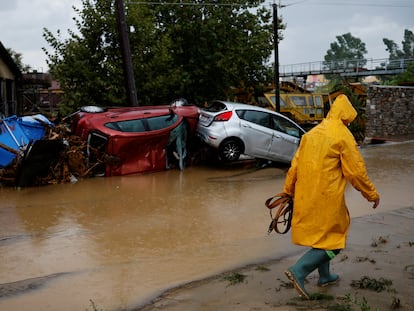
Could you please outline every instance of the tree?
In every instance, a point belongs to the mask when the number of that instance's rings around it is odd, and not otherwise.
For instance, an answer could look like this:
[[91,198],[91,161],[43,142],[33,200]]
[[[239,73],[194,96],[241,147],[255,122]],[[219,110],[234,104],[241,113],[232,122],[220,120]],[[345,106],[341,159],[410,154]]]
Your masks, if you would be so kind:
[[250,2],[244,3],[240,0],[240,6],[233,6],[223,3],[207,6],[192,6],[188,7],[158,6],[154,8],[159,18],[157,24],[168,37],[175,38],[172,52],[175,66],[181,69],[184,74],[182,78],[188,83],[181,84],[181,93],[195,101],[201,101],[224,96],[229,87],[236,86],[242,81],[249,84],[263,80],[268,69],[263,65],[272,52],[272,29],[270,21],[271,16],[269,12],[263,8],[257,10],[254,15],[248,9],[259,2]]
[[7,51],[21,72],[27,72],[31,70],[31,66],[26,64],[27,65],[23,64],[22,55],[22,54],[17,52],[12,49],[8,48],[6,48]]
[[[414,35],[412,31],[405,29],[404,34],[404,39],[402,42],[402,51],[399,47],[395,42],[387,38],[383,38],[383,41],[386,46],[386,51],[390,52],[389,53],[389,61],[383,65],[388,69],[400,68],[403,66],[409,70],[408,65],[414,62]],[[388,84],[398,84],[400,80],[405,80],[405,82],[410,82],[409,73],[401,75],[399,75],[396,77],[390,77],[384,81]],[[411,68],[412,71],[412,65]]]
[[402,73],[398,74],[394,76],[389,80],[385,82],[385,84],[390,85],[406,85],[413,86],[414,84],[414,62],[410,62],[412,63],[409,63],[406,70]]
[[[230,3],[221,2],[214,5],[202,5],[202,1],[196,1],[189,5],[174,3],[156,5],[152,2],[144,3],[131,3],[126,6],[126,21],[132,30],[129,34],[139,105],[167,103],[178,97],[184,97],[192,102],[199,103],[215,98],[223,98],[228,88],[242,81],[252,82],[261,81],[268,71],[264,64],[272,52],[272,28],[270,11],[264,8],[258,8],[253,14],[250,9],[259,5],[263,0],[237,0]],[[59,30],[56,35],[45,29],[43,35],[53,51],[44,50],[47,56],[51,74],[59,81],[65,92],[68,110],[73,110],[82,105],[105,105],[124,104],[126,99],[122,69],[122,62],[116,25],[114,0],[83,0],[81,9],[73,8],[78,15],[76,19],[77,32],[69,31],[69,38],[63,40]]]
[[385,38],[383,38],[383,42],[386,46],[386,51],[390,52],[389,53],[389,58],[390,60],[414,58],[414,36],[413,32],[407,29],[405,29],[404,34],[404,39],[402,42],[402,50],[400,50],[398,45],[393,41],[389,39]]
[[51,52],[43,48],[48,58],[47,60],[52,76],[59,81],[61,87],[64,91],[66,104],[63,108],[63,113],[69,113],[84,105],[111,105],[121,104],[125,99],[125,92],[122,88],[123,75],[122,70],[122,61],[117,43],[115,8],[109,1],[97,1],[93,3],[86,0],[82,0],[83,10],[73,8],[80,18],[75,20],[78,32],[68,31],[69,39],[62,39],[60,29],[55,35],[45,28],[43,35],[53,51]]
[[351,69],[363,67],[366,63],[364,56],[367,52],[365,45],[360,39],[355,37],[350,34],[352,33],[347,33],[336,37],[337,41],[330,44],[330,48],[324,57],[324,66],[327,70],[342,69]]

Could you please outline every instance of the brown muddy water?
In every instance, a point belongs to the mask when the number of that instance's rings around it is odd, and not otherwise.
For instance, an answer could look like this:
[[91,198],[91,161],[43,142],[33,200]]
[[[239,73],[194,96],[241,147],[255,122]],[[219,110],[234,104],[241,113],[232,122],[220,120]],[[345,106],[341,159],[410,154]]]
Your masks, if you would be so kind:
[[[174,170],[145,175],[89,179],[70,184],[25,189],[0,188],[0,310],[39,310],[92,310],[91,299],[101,310],[130,310],[138,307],[169,288],[249,264],[287,256],[302,249],[291,245],[289,235],[266,234],[270,219],[264,200],[281,191],[284,180],[285,169],[271,167],[260,169],[251,166],[240,165],[229,167],[190,167],[181,172]],[[414,201],[414,142],[368,146],[361,150],[366,162],[369,175],[381,194],[381,202],[377,211],[355,190],[348,188],[346,198],[352,217],[412,206]]]

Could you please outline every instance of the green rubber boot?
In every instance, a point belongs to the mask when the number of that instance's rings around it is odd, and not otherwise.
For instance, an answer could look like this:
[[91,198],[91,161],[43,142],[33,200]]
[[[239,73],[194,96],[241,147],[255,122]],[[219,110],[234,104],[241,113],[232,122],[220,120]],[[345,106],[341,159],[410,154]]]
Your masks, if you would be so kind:
[[294,287],[302,297],[309,300],[310,296],[306,290],[304,286],[304,282],[307,275],[308,275],[322,264],[326,262],[329,262],[330,258],[324,250],[313,248],[307,252],[296,262],[294,266],[290,267],[285,273],[288,278],[293,284]]
[[325,287],[329,285],[337,283],[339,279],[339,275],[330,273],[330,262],[328,261],[323,263],[318,267],[319,277],[318,286]]

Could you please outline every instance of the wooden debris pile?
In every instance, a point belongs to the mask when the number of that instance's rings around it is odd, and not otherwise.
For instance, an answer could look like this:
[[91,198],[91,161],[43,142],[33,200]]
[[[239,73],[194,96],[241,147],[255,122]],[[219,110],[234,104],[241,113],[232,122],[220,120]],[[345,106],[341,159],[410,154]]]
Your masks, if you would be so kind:
[[[48,165],[40,171],[38,166],[46,163],[40,163],[44,160],[40,157],[35,158],[29,161],[30,153],[30,146],[24,150],[24,155],[17,157],[13,163],[5,168],[0,169],[0,185],[5,186],[37,186],[75,182],[79,179],[92,176],[92,169],[101,163],[98,156],[96,164],[87,163],[86,150],[86,142],[79,137],[71,134],[68,124],[59,124],[54,127],[48,129],[48,133],[42,141],[47,141],[53,145],[58,145],[60,149],[54,148],[54,152],[46,152],[49,159]],[[29,176],[31,174],[36,176]]]

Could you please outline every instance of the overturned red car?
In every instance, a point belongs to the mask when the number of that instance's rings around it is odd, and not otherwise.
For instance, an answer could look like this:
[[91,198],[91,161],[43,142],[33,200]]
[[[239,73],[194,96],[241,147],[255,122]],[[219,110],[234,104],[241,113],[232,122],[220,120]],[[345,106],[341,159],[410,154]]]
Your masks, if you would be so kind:
[[114,176],[165,170],[170,164],[169,155],[174,155],[180,169],[185,168],[186,148],[188,139],[194,135],[197,125],[199,113],[199,107],[189,104],[184,100],[177,100],[170,105],[154,106],[103,108],[95,106],[86,106],[76,113],[72,122],[72,133],[84,139],[87,144],[87,156],[89,168],[97,174],[105,176]]

